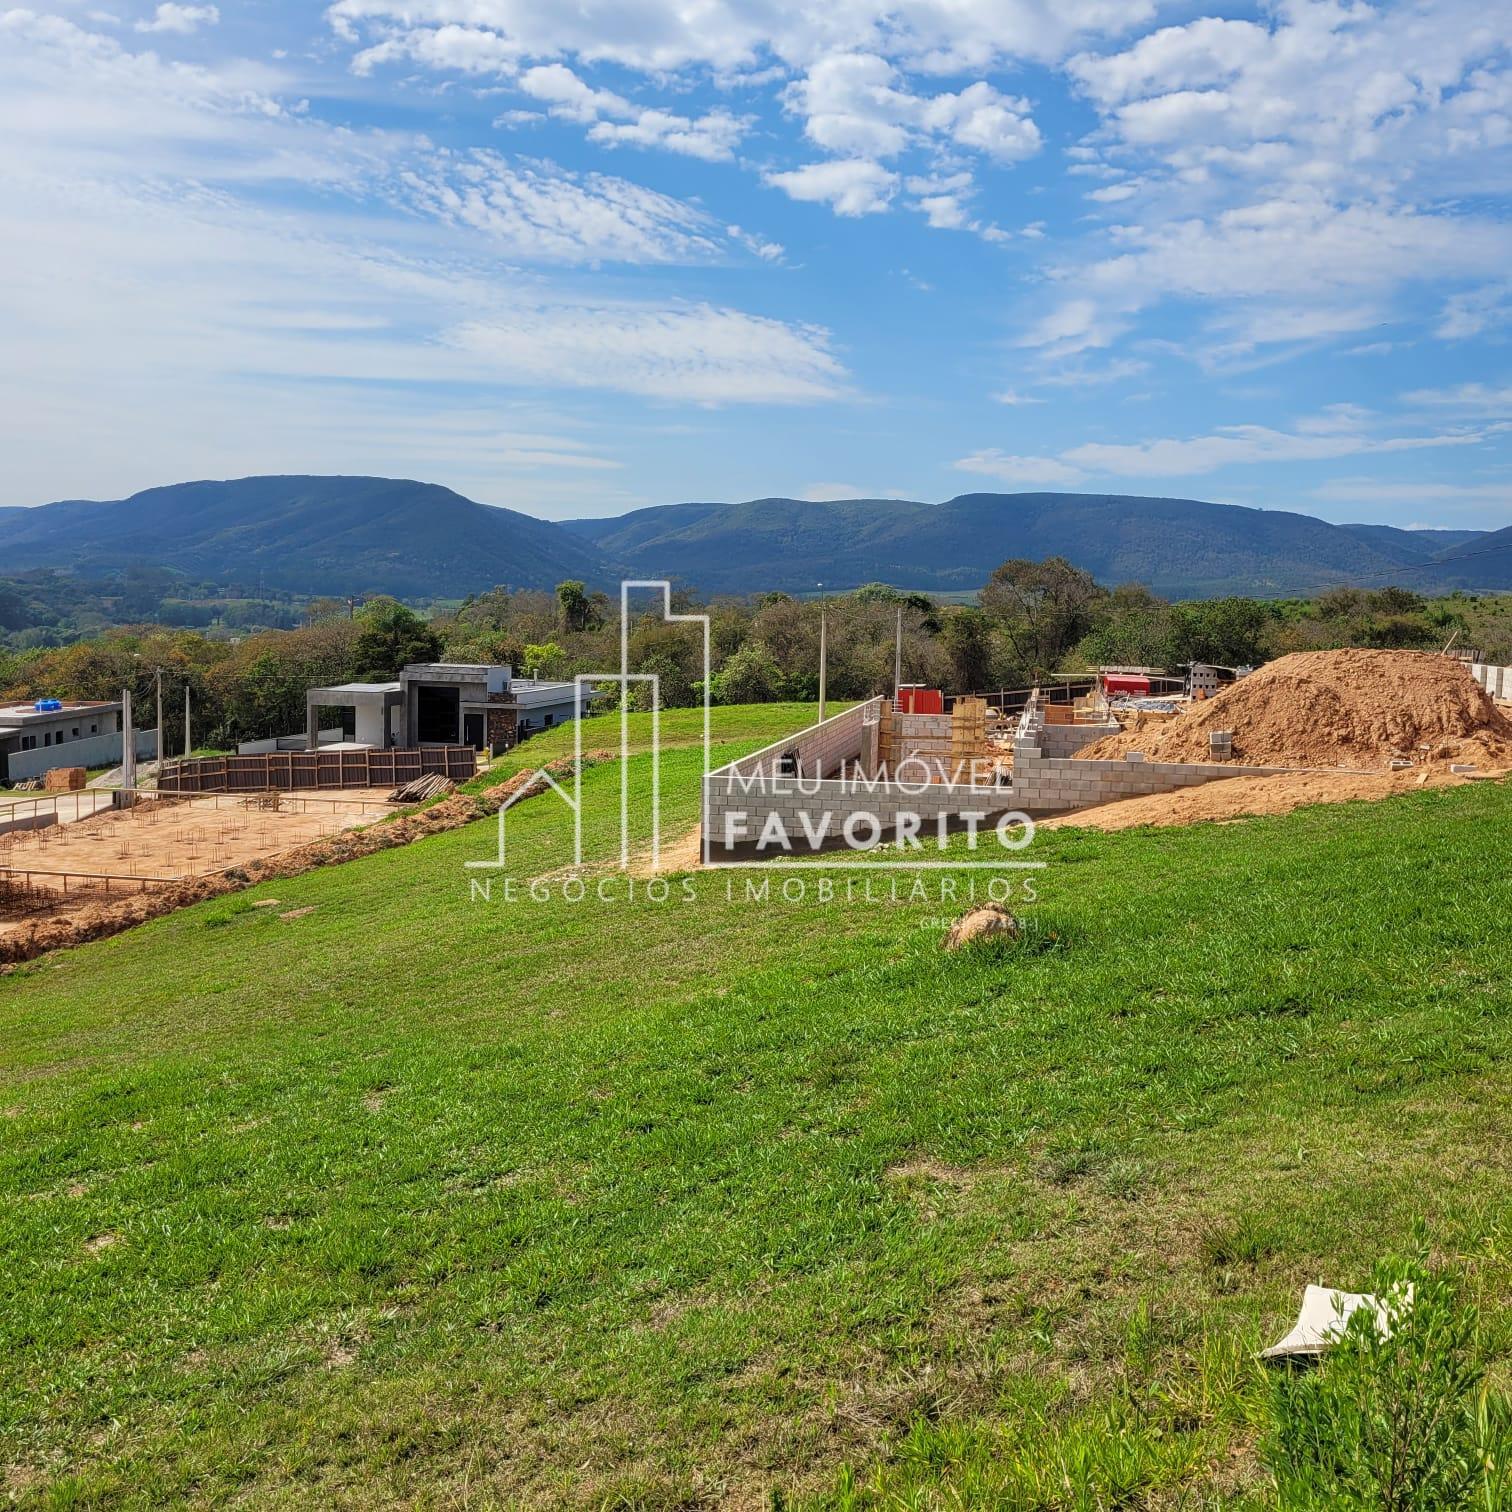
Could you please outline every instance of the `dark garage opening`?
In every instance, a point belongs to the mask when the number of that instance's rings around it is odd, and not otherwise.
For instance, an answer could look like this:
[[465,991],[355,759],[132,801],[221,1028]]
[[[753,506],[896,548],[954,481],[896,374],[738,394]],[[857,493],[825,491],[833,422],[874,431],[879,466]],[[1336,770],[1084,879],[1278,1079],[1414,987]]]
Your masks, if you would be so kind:
[[457,688],[435,687],[420,684],[416,690],[416,739],[418,744],[444,744],[453,745],[459,743],[459,724],[460,692]]

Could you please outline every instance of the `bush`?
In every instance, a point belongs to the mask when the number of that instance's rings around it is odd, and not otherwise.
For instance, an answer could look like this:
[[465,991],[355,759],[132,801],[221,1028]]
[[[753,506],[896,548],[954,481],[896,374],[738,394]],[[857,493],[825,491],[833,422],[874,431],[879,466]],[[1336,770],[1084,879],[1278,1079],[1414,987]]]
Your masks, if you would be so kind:
[[1483,1341],[1477,1307],[1461,1296],[1458,1281],[1419,1262],[1382,1267],[1371,1289],[1386,1300],[1390,1327],[1382,1333],[1371,1311],[1361,1308],[1315,1370],[1288,1371],[1276,1378],[1273,1390],[1273,1429],[1265,1451],[1283,1509],[1370,1508],[1388,1512],[1436,1512],[1441,1509],[1512,1507],[1512,1482],[1506,1465],[1512,1454],[1512,1426],[1504,1399],[1492,1397],[1484,1388]]

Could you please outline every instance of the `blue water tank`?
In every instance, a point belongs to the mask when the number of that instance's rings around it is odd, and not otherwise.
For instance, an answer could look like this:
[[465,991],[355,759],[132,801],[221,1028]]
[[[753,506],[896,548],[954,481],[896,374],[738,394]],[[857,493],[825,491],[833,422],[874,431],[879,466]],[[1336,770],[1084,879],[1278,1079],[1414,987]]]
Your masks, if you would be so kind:
[[62,701],[56,698],[42,698],[35,701],[34,709],[39,712],[52,712],[61,711],[63,707]]

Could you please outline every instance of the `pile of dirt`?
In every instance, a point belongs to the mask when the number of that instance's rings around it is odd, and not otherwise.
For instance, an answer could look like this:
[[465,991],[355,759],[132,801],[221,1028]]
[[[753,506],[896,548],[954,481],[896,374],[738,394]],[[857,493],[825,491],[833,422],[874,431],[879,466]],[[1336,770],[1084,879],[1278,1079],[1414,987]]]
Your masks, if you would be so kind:
[[1244,765],[1386,769],[1394,758],[1419,763],[1468,762],[1490,771],[1512,768],[1512,724],[1460,663],[1435,653],[1350,649],[1297,653],[1280,658],[1164,724],[1105,738],[1076,753],[1079,759],[1117,759],[1138,750],[1154,761],[1203,762],[1211,761],[1209,734],[1216,731],[1232,731],[1232,760]]

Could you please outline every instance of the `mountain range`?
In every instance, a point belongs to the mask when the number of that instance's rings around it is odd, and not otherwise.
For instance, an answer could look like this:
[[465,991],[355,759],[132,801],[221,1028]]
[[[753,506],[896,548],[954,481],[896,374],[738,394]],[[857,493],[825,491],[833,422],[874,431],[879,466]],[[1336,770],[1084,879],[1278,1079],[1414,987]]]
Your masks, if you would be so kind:
[[188,581],[311,594],[391,593],[402,597],[455,598],[499,584],[546,589],[569,577],[607,588],[623,576],[676,578],[706,593],[840,591],[874,580],[932,592],[974,591],[1007,558],[1063,555],[1107,584],[1136,580],[1169,597],[1308,595],[1337,583],[1398,584],[1427,592],[1512,588],[1512,527],[1493,533],[1332,524],[1307,515],[1174,498],[1066,493],[966,494],[938,504],[892,499],[811,502],[785,498],[662,505],[615,517],[553,522],[473,501],[437,484],[366,477],[266,476],[161,486],[112,502],[72,500],[28,508],[0,508],[0,574],[50,567],[99,578],[145,562],[184,574]]

